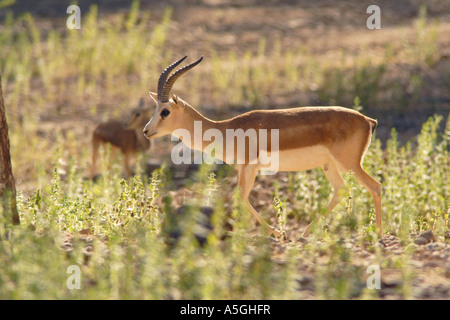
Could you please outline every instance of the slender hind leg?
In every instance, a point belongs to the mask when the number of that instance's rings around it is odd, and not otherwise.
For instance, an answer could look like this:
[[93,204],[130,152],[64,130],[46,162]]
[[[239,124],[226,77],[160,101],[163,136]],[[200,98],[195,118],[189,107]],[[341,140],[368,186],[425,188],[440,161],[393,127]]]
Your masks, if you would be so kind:
[[258,169],[257,165],[240,165],[237,167],[238,171],[238,184],[241,189],[241,197],[244,201],[248,209],[254,218],[266,229],[269,234],[273,234],[275,237],[280,235],[278,231],[267,223],[252,206],[249,201],[249,196],[255,180]]
[[126,179],[129,179],[131,175],[130,167],[129,162],[129,154],[127,152],[123,152],[122,155],[123,166],[124,168]]
[[[342,187],[344,185],[344,181],[337,167],[334,163],[328,163],[324,165],[323,164],[322,168],[327,178],[332,186],[333,192],[333,196],[328,205],[326,214],[327,216],[340,201],[339,191]],[[310,234],[310,228],[312,224],[316,222],[316,218],[314,218],[304,231],[302,235],[304,238]]]
[[108,144],[108,146],[105,151],[105,154],[107,158],[108,163],[107,166],[107,170],[110,171],[113,165],[113,162],[117,159],[119,151],[119,148],[112,145],[113,144]]
[[382,188],[381,183],[377,181],[373,178],[359,165],[351,170],[354,172],[356,178],[359,182],[362,185],[370,192],[373,198],[375,207],[376,217],[377,230],[379,234],[382,234],[382,213],[381,200]]
[[92,180],[94,179],[96,168],[96,162],[98,157],[99,147],[99,140],[94,136],[93,135],[92,144],[92,161],[90,170],[90,174],[89,178]]

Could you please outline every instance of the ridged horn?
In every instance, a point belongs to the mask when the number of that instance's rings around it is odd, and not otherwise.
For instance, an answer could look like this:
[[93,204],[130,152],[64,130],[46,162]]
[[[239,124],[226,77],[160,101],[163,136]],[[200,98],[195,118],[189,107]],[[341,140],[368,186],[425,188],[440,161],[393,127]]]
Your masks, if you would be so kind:
[[165,84],[162,93],[160,97],[160,102],[168,102],[169,100],[169,95],[171,91],[173,85],[178,78],[186,72],[194,67],[202,61],[203,57],[200,58],[200,59],[195,62],[184,67],[178,70],[173,74],[170,77]]
[[164,70],[160,76],[158,83],[158,92],[157,90],[158,98],[159,102],[168,102],[162,100],[162,95],[166,81],[171,71],[188,57],[186,56],[181,59],[175,62],[170,65]]

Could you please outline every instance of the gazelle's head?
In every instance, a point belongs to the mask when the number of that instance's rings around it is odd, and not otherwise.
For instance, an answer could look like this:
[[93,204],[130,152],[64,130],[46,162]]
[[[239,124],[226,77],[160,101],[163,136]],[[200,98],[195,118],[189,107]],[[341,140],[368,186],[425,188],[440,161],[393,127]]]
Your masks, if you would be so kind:
[[185,102],[173,94],[171,94],[171,89],[176,80],[183,74],[201,62],[203,57],[193,63],[178,70],[168,78],[171,71],[183,61],[185,60],[186,56],[185,57],[167,67],[162,73],[158,82],[158,93],[149,92],[150,96],[156,101],[156,109],[154,115],[146,125],[143,131],[145,136],[150,139],[170,134],[175,130],[184,127]]
[[134,130],[138,129],[142,130],[151,115],[150,111],[152,110],[147,106],[145,106],[144,100],[142,97],[139,102],[139,105],[131,111],[131,114],[125,126],[126,129],[134,129]]

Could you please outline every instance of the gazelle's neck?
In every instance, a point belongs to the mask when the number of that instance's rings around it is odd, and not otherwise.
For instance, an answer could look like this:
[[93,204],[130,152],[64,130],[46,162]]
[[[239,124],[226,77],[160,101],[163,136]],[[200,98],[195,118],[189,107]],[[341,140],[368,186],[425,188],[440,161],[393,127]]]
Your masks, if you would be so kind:
[[185,111],[185,126],[183,129],[187,130],[190,134],[191,138],[191,142],[185,140],[184,137],[179,137],[186,145],[192,149],[203,151],[212,141],[204,141],[203,137],[206,131],[213,129],[218,130],[225,137],[226,126],[224,122],[220,121],[215,121],[208,118],[203,115],[191,106],[186,103],[184,113]]

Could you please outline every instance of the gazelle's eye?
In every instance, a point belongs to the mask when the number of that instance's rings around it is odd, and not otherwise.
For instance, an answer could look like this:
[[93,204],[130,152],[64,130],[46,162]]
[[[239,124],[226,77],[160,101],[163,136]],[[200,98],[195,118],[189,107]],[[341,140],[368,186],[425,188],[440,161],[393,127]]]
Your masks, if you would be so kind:
[[141,116],[140,115],[140,112],[138,112],[134,115],[137,117]]
[[163,119],[169,115],[170,113],[171,112],[167,109],[163,109],[161,113],[160,114],[162,118]]

